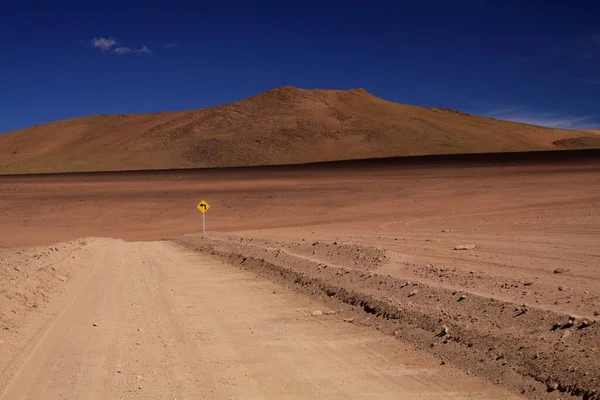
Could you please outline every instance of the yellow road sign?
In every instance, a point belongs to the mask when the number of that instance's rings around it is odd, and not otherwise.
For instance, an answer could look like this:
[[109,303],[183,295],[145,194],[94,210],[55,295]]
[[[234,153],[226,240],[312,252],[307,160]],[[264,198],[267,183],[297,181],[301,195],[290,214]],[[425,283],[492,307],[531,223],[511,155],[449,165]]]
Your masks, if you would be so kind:
[[204,214],[209,210],[211,206],[210,207],[209,203],[204,200],[201,200],[197,205],[197,209],[203,214]]

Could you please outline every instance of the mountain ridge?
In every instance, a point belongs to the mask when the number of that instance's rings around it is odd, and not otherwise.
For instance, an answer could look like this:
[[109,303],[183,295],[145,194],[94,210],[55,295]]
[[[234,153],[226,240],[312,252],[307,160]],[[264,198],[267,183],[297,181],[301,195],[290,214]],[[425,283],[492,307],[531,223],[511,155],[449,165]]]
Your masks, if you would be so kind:
[[436,154],[526,151],[600,147],[600,135],[593,131],[581,131],[541,127],[468,114],[462,111],[400,104],[379,98],[362,88],[345,90],[325,89],[303,89],[293,86],[283,86],[230,103],[201,109],[140,114],[116,114],[81,117],[47,123],[0,135],[0,174],[55,172],[220,167],[291,164],[354,159]]

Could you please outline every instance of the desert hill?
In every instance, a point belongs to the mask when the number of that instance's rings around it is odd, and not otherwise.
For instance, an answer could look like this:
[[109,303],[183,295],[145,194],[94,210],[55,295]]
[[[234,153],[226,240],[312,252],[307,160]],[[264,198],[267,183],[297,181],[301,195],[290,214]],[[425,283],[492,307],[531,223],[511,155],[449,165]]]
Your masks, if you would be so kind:
[[18,173],[215,167],[288,164],[408,155],[523,151],[571,148],[600,147],[600,135],[594,132],[554,129],[497,120],[445,109],[428,108],[399,104],[378,98],[361,89],[340,90],[301,89],[289,86],[279,88],[233,103],[210,108],[187,111],[144,114],[90,116],[54,122],[0,135],[0,174]]

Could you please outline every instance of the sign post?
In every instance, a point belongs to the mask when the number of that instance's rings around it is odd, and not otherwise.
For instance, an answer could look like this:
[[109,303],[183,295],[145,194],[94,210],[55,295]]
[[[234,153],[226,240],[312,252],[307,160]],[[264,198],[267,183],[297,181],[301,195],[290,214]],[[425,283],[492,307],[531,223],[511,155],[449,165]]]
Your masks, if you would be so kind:
[[206,234],[206,213],[209,209],[211,207],[208,202],[204,201],[206,200],[201,200],[196,206],[198,210],[202,213],[203,233]]

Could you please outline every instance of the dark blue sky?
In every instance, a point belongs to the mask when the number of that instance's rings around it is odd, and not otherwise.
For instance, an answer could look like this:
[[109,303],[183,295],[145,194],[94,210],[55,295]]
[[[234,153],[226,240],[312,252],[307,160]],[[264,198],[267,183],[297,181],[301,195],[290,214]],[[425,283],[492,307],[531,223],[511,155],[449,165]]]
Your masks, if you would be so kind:
[[361,87],[385,99],[419,105],[453,108],[496,117],[562,127],[600,127],[600,1],[506,1],[464,0],[442,1],[298,1],[287,4],[282,1],[244,2],[240,1],[90,2],[36,2],[4,0],[0,5],[0,132],[69,117],[106,113],[129,113],[200,108],[230,102],[282,85],[344,89]]

